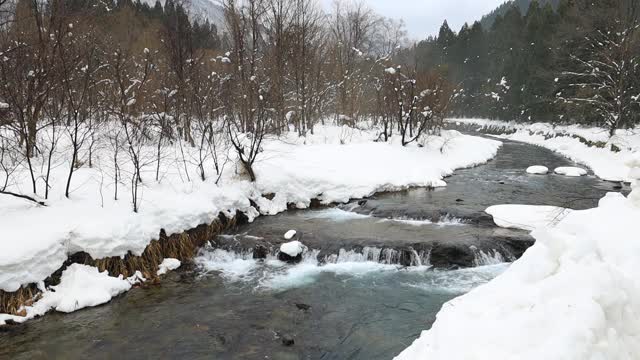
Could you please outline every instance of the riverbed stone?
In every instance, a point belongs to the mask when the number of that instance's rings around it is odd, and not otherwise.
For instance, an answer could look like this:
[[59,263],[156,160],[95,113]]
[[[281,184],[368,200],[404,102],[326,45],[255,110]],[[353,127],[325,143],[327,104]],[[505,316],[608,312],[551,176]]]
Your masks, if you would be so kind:
[[254,247],[253,252],[253,259],[266,259],[270,252],[270,251],[266,246],[259,244]]
[[307,304],[301,303],[296,303],[295,305],[298,309],[306,312],[307,311],[311,309],[311,306]]
[[296,264],[301,262],[302,260],[302,253],[301,253],[294,257],[282,252],[278,252],[278,260],[288,263],[292,264]]
[[295,342],[294,338],[289,335],[285,335],[287,334],[281,336],[281,341],[284,346],[292,346],[296,343]]

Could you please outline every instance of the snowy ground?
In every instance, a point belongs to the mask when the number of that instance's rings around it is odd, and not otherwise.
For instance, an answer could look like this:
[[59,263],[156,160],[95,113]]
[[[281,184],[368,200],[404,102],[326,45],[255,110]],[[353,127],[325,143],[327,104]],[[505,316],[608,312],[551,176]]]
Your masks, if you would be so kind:
[[[628,198],[613,192],[602,198],[597,208],[570,212],[555,226],[537,226],[532,233],[537,242],[504,273],[489,283],[445,304],[431,329],[422,333],[419,339],[397,357],[398,360],[430,359],[557,359],[570,360],[637,359],[640,349],[640,281],[637,276],[637,265],[640,260],[640,243],[638,239],[638,220],[640,216],[640,180],[638,180]],[[532,217],[531,208],[521,208],[511,213],[504,206],[489,210],[508,218],[515,213],[520,217]],[[640,154],[626,164],[632,170],[627,176],[631,180],[640,178]]]
[[[561,154],[576,162],[583,164],[592,169],[596,176],[609,181],[631,181],[628,175],[630,170],[626,164],[632,157],[634,152],[640,151],[640,128],[629,130],[618,130],[614,136],[610,138],[607,130],[602,128],[589,127],[583,127],[576,125],[563,126],[544,123],[527,124],[481,119],[449,119],[448,122],[466,125],[477,125],[478,129],[489,128],[510,130],[516,133],[499,135],[498,137],[532,144],[545,147]],[[599,143],[603,148],[587,145],[571,135],[575,135],[594,143]],[[619,148],[620,152],[611,151],[612,144]]]
[[[204,164],[209,176],[203,182],[197,175],[198,152],[184,144],[163,148],[160,170],[160,181],[156,181],[155,145],[151,144],[143,150],[142,190],[140,212],[132,213],[129,184],[132,171],[123,154],[120,165],[122,178],[119,184],[120,200],[114,201],[113,156],[106,140],[94,147],[93,169],[83,165],[73,177],[71,199],[66,199],[63,192],[69,165],[64,158],[54,159],[51,193],[45,208],[18,199],[3,197],[0,203],[0,228],[5,241],[0,241],[0,290],[15,291],[23,284],[40,283],[62,265],[67,256],[79,251],[85,251],[95,258],[124,255],[129,251],[140,255],[151,240],[157,238],[161,228],[169,234],[180,232],[214,220],[220,212],[234,214],[237,209],[243,211],[252,219],[260,214],[250,204],[250,200],[256,201],[262,214],[274,214],[286,210],[288,202],[304,209],[314,197],[328,203],[369,196],[376,192],[401,189],[417,186],[445,186],[444,178],[456,169],[481,164],[495,156],[501,142],[444,131],[441,136],[425,137],[420,146],[401,147],[395,139],[389,143],[374,143],[375,132],[332,126],[318,126],[314,135],[303,137],[290,133],[278,139],[267,139],[255,168],[258,180],[255,184],[248,182],[236,165],[232,155],[220,144],[218,157],[222,159],[230,158],[218,182],[210,156]],[[29,193],[28,175],[24,173],[13,177],[20,180],[10,187],[17,192]],[[100,294],[117,294],[125,287],[117,280],[104,280],[108,287]],[[105,278],[95,270],[76,270],[85,277]],[[79,305],[89,305],[104,302],[76,299]],[[46,308],[58,308],[53,301],[47,300]],[[260,195],[274,193],[272,201]],[[30,314],[41,313],[32,309]],[[33,308],[42,309],[37,303]]]

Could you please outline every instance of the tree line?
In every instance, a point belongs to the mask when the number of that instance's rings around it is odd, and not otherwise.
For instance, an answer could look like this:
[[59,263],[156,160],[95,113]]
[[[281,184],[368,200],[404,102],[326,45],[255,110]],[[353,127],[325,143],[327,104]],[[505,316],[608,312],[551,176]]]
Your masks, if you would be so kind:
[[[94,152],[108,148],[113,198],[118,199],[120,188],[128,189],[134,212],[140,209],[140,189],[146,182],[162,182],[163,149],[174,146],[182,155],[182,160],[170,166],[183,167],[185,180],[219,178],[228,159],[221,159],[220,149],[227,146],[251,182],[256,180],[254,166],[266,137],[294,131],[303,136],[314,131],[315,125],[329,121],[352,127],[365,126],[379,128],[379,141],[387,141],[396,134],[404,146],[418,141],[422,135],[437,131],[458,93],[442,75],[398,62],[397,54],[407,41],[403,23],[381,17],[362,4],[336,2],[329,13],[310,0],[224,0],[225,27],[219,31],[215,25],[189,17],[188,4],[169,0],[163,5],[158,1],[153,8],[141,2],[92,0],[0,0],[0,194],[20,197],[45,205],[51,191],[52,158],[66,160],[65,196],[70,197],[77,169],[95,166]],[[29,191],[16,186],[24,177],[29,177]],[[144,178],[150,168],[155,168],[155,179]]]
[[465,25],[456,33],[444,22],[437,36],[422,41],[402,55],[408,61],[414,58],[419,70],[434,69],[465,94],[453,105],[453,112],[459,116],[477,116],[522,121],[578,122],[608,127],[613,135],[617,128],[632,127],[640,121],[640,58],[639,3],[635,0],[580,0],[526,1],[520,0],[505,4],[481,22]]

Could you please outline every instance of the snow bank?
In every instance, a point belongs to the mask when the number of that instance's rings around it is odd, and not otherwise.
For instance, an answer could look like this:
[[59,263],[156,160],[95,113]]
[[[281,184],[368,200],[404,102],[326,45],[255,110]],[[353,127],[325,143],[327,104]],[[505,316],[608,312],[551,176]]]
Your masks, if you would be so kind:
[[87,307],[96,306],[108,302],[115,296],[129,290],[133,279],[125,279],[121,276],[117,278],[109,276],[107,271],[101,273],[97,268],[91,266],[79,264],[73,264],[63,271],[60,284],[56,286],[52,286],[43,293],[41,298],[32,306],[25,307],[26,316],[22,317],[0,314],[0,326],[7,320],[22,322],[33,317],[43,315],[51,309],[62,312],[72,312]]
[[[640,279],[637,275],[637,265],[640,260],[640,244],[638,240],[640,204],[634,202],[640,190],[636,187],[629,198],[613,192],[602,199],[596,209],[571,212],[553,228],[543,227],[533,231],[536,243],[504,273],[489,283],[445,304],[431,330],[423,332],[420,338],[398,356],[397,360],[432,359],[517,359],[521,360],[554,359],[573,360],[636,359],[640,351]],[[628,176],[632,179],[640,178],[640,162],[632,162],[634,171]]]
[[547,174],[549,170],[547,167],[538,165],[534,165],[536,166],[531,166],[528,168],[527,168],[526,172],[530,174],[545,175]]
[[587,174],[587,171],[584,169],[576,167],[558,167],[553,171],[557,174],[572,177],[578,177],[583,176]]
[[297,241],[293,241],[291,242],[285,243],[280,246],[280,252],[281,252],[288,255],[293,258],[294,258],[303,253],[305,248],[305,247],[301,242]]
[[513,228],[531,231],[537,228],[554,226],[573,210],[552,206],[524,205],[495,205],[484,210],[493,217],[494,223],[498,226],[506,228]]
[[640,207],[640,153],[638,153],[628,161],[627,164],[631,169],[629,177],[633,180],[632,183],[632,188],[635,190],[629,195],[629,199],[637,206]]
[[[640,151],[640,128],[627,130],[621,129],[611,138],[606,129],[594,127],[584,127],[577,125],[571,125],[563,126],[544,123],[524,124],[520,123],[480,119],[448,119],[447,122],[476,126],[480,130],[486,128],[502,129],[516,132],[512,134],[497,135],[501,138],[519,141],[544,147],[559,153],[575,162],[587,165],[600,178],[611,181],[621,181],[630,182],[628,161],[632,158],[634,153]],[[584,143],[578,137],[596,144],[602,147],[590,146]],[[612,145],[621,151],[617,152],[611,151]]]
[[157,272],[157,275],[161,275],[165,274],[169,271],[175,270],[181,266],[181,264],[180,260],[172,258],[165,258],[161,264],[160,263],[159,268]]

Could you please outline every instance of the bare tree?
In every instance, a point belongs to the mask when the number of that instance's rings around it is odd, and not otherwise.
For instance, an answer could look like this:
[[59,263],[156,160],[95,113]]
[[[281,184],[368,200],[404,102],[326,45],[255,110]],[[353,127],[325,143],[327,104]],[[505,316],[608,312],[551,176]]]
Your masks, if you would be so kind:
[[640,83],[638,79],[640,75],[640,43],[638,37],[640,25],[638,4],[635,0],[629,2],[621,2],[617,17],[608,22],[608,26],[596,30],[584,38],[585,46],[590,50],[583,55],[569,54],[573,62],[573,67],[562,72],[560,87],[556,95],[558,100],[566,104],[584,106],[596,112],[602,120],[603,124],[609,129],[610,136],[614,135],[618,128],[632,126],[640,116]]

